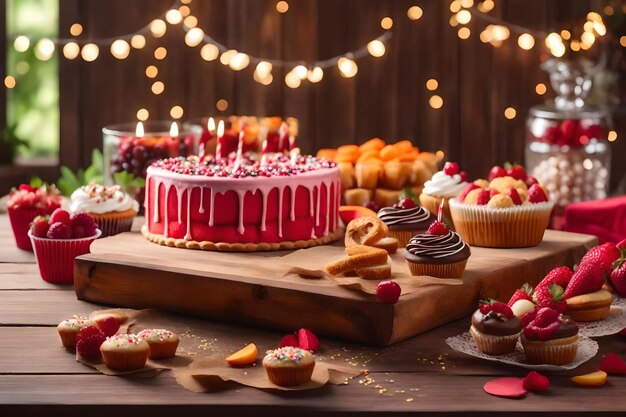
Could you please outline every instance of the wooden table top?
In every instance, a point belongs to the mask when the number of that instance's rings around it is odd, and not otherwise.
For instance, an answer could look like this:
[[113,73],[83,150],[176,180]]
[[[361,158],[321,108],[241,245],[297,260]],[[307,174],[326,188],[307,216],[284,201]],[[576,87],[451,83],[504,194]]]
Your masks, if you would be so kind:
[[[566,414],[585,412],[615,413],[626,410],[626,377],[611,377],[604,387],[593,389],[575,387],[568,377],[595,370],[602,355],[607,352],[626,353],[626,344],[623,338],[611,336],[598,339],[600,350],[599,355],[575,370],[550,374],[551,389],[543,395],[529,394],[525,399],[515,400],[493,397],[481,390],[484,383],[498,376],[525,376],[526,370],[477,359],[455,352],[445,345],[445,338],[467,331],[469,319],[460,320],[387,348],[368,348],[330,340],[321,340],[326,352],[343,352],[347,362],[354,361],[369,371],[368,379],[361,377],[344,386],[327,386],[319,390],[277,393],[242,387],[215,393],[198,394],[182,389],[167,371],[154,378],[131,378],[106,376],[73,360],[60,345],[55,327],[59,321],[75,313],[91,311],[101,306],[77,301],[72,287],[49,284],[40,279],[33,254],[16,249],[7,217],[0,214],[0,416],[55,415],[99,416],[111,413],[119,414],[160,415],[170,413],[191,416],[219,415],[343,415],[366,413],[370,415],[448,414],[466,412],[495,415],[516,412],[546,412]],[[211,322],[216,342],[226,350],[251,340],[263,344],[277,343],[281,335],[269,331]]]

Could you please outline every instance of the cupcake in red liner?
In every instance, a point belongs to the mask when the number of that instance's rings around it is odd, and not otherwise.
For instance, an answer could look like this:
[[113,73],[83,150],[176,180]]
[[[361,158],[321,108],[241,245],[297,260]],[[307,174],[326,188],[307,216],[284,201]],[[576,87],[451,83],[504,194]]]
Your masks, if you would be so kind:
[[45,281],[53,283],[73,283],[74,271],[74,259],[79,256],[90,252],[90,246],[102,233],[97,227],[94,221],[89,215],[82,213],[70,216],[68,212],[61,209],[56,209],[49,218],[40,215],[34,220],[27,234],[31,240],[41,276]]
[[62,196],[54,185],[45,185],[35,188],[27,184],[23,184],[18,188],[11,191],[7,209],[12,229],[14,234],[17,247],[23,250],[28,250],[33,251],[31,241],[28,235],[30,224],[37,216],[50,214],[61,205]]

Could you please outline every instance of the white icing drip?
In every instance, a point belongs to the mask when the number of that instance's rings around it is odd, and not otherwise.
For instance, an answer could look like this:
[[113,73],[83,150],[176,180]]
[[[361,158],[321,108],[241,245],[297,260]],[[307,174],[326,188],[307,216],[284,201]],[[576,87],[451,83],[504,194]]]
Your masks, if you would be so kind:
[[314,196],[313,192],[314,186],[313,188],[308,190],[309,192],[309,215],[312,216],[313,216],[314,212]]
[[331,207],[331,192],[330,183],[323,181],[326,186],[326,191],[327,207],[326,218],[324,236],[326,236],[329,232],[329,226],[331,215],[330,211]]
[[317,189],[316,212],[315,210],[315,227],[319,227],[320,206],[321,194],[321,186],[317,187],[318,186],[314,186],[313,189]]
[[205,212],[204,207],[203,197],[204,191],[204,187],[199,187],[200,189],[200,202],[199,213],[202,214]]
[[177,188],[179,187],[175,186],[177,194],[177,216],[178,214],[177,220],[179,225],[182,224],[182,219],[181,215],[182,207],[182,196],[186,188],[185,186],[182,191]]
[[192,240],[191,229],[191,196],[193,189],[194,188],[188,188],[186,192],[187,192],[187,218],[186,233],[184,239],[187,240]]
[[283,198],[284,186],[278,188],[278,235],[281,239],[283,235],[282,232],[283,221],[282,220],[282,214]]
[[215,192],[213,188],[210,188],[211,194],[210,200],[209,219],[209,226],[213,227],[214,223],[214,217],[215,197]]
[[290,186],[288,186],[291,196],[291,200],[290,217],[291,221],[295,221],[295,200],[297,188],[295,190]]
[[[154,182],[155,185],[152,191],[154,202],[154,207],[153,220],[154,224],[159,222],[159,208],[158,201],[159,203],[158,195],[159,197],[160,186],[162,182],[158,180],[155,177]],[[146,196],[148,196],[148,192],[145,192]],[[148,207],[147,203],[143,206]]]
[[244,220],[244,202],[246,191],[244,190],[237,190],[239,208],[238,221],[238,232],[243,235],[245,231]]
[[261,226],[260,230],[263,232],[266,231],[266,218],[267,212],[266,214],[267,208],[267,195],[270,192],[266,193],[262,192],[264,191],[259,191],[261,192],[262,200],[262,207],[261,222]]
[[169,215],[168,211],[169,201],[169,192],[172,185],[173,184],[169,183],[165,185],[165,201],[164,220],[165,224],[164,225],[164,235],[166,238],[169,237]]

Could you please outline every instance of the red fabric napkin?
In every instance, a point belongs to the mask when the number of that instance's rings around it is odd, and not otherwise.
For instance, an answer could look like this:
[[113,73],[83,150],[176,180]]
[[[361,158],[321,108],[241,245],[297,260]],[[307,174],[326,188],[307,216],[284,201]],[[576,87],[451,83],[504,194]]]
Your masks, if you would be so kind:
[[600,244],[610,241],[616,243],[626,238],[626,195],[602,200],[587,201],[568,205],[565,210],[565,223],[564,230],[566,231],[589,234],[597,236]]

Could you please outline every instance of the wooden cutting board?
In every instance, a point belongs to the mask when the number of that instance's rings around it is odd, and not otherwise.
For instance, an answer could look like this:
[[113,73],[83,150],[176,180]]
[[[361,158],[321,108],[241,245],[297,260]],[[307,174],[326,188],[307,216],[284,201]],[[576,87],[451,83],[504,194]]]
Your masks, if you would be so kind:
[[386,346],[468,315],[475,309],[479,298],[492,297],[505,300],[526,281],[534,285],[554,266],[575,264],[596,241],[594,236],[553,231],[547,231],[542,244],[534,248],[514,249],[493,249],[473,247],[461,285],[432,285],[420,287],[401,297],[395,305],[378,302],[375,296],[341,287],[326,279],[305,279],[289,272],[290,267],[279,262],[288,252],[248,253],[227,253],[198,251],[160,246],[149,242],[139,233],[126,233],[93,242],[90,253],[76,259],[75,288],[78,299],[116,306],[135,308],[158,308],[218,320],[270,328],[290,332],[304,326],[322,335],[374,345]]

